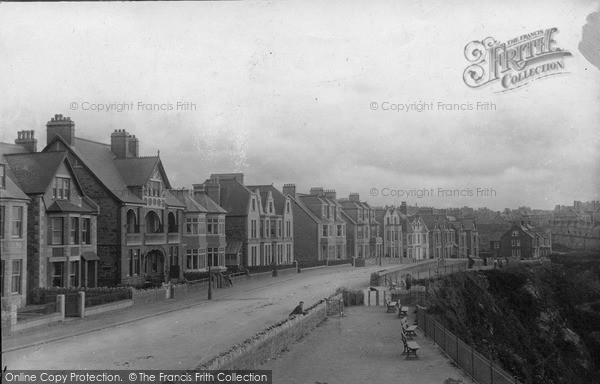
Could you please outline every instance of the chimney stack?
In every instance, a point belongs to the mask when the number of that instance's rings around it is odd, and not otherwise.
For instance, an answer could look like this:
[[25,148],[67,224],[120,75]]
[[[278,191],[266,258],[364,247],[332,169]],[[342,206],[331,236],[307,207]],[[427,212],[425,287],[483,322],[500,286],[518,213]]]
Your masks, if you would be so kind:
[[400,212],[404,214],[405,215],[407,215],[407,204],[404,200],[403,202],[402,200],[400,208]]
[[20,145],[27,149],[29,152],[33,153],[37,152],[37,139],[34,138],[35,130],[25,130],[23,131],[17,131],[18,137],[15,141],[15,144]]
[[220,205],[220,184],[217,182],[208,181],[210,182],[205,183],[204,185],[204,189],[208,197],[212,200],[217,204]]
[[127,131],[123,129],[116,129],[111,135],[111,151],[116,154],[117,158],[121,158],[138,157],[139,153],[139,143],[138,139],[131,135],[127,133]]
[[51,142],[57,135],[63,138],[70,146],[74,146],[75,132],[75,125],[73,121],[71,121],[70,117],[64,117],[60,114],[56,114],[46,125],[47,129],[47,144]]
[[128,151],[129,149],[128,157],[139,157],[139,141],[136,137],[135,135],[129,135],[128,138]]
[[360,202],[360,197],[359,193],[351,193],[349,196],[349,200],[352,201],[356,202]]
[[334,190],[325,190],[324,193],[327,198],[335,200],[336,198],[336,191]]
[[322,187],[312,187],[310,190],[310,195],[323,195],[324,191]]
[[295,184],[284,184],[282,192],[286,196],[290,195],[291,196],[294,198],[296,197],[296,188]]

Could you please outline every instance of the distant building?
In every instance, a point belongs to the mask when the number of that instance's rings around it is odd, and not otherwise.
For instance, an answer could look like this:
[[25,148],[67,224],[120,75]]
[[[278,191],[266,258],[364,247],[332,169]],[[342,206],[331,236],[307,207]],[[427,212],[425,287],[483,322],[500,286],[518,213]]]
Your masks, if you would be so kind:
[[292,197],[292,207],[294,219],[294,233],[295,257],[301,265],[313,265],[329,259],[343,260],[348,259],[347,252],[347,223],[342,216],[342,205],[337,201],[335,190],[326,191],[319,187],[311,189],[309,194],[296,193],[295,184],[285,184],[283,190],[283,195]]
[[412,260],[421,260],[430,258],[429,247],[429,230],[421,217],[417,216],[410,217],[405,215],[404,213],[400,213],[399,215],[402,227],[403,241],[403,250],[404,256]]
[[[225,270],[226,266],[226,248],[225,219],[226,211],[207,195],[204,184],[195,184],[192,191],[186,189],[172,190],[171,193],[186,206],[184,213],[182,234],[183,238],[183,262],[181,267],[184,272],[206,272],[208,267]],[[172,271],[172,277],[178,278],[178,271]],[[218,200],[218,196],[213,196]]]
[[383,240],[380,234],[380,225],[375,218],[375,210],[370,207],[367,202],[361,202],[359,194],[355,193],[349,195],[349,199],[340,199],[339,202],[342,207],[342,215],[347,224],[347,249],[349,257],[366,258],[383,257]]
[[429,238],[429,254],[431,258],[435,258],[448,259],[457,256],[453,253],[456,248],[455,237],[455,231],[451,224],[450,220],[444,215],[420,215],[429,231],[428,240]]
[[382,235],[383,239],[383,252],[385,257],[398,258],[403,258],[403,239],[402,226],[400,220],[399,210],[393,206],[387,206],[385,207],[380,207],[374,208],[375,218],[379,225],[379,231]]
[[270,248],[275,264],[280,265],[289,265],[293,263],[295,259],[294,254],[294,216],[292,206],[292,198],[285,195],[272,185],[256,185],[247,187],[259,194],[265,224],[260,226],[264,226],[268,232],[263,243],[263,248]]
[[226,253],[232,256],[239,253],[241,264],[247,266],[291,265],[294,261],[294,238],[295,234],[294,223],[295,214],[292,207],[292,198],[285,195],[271,185],[262,185],[248,186],[244,185],[244,176],[239,172],[229,174],[212,174],[205,184],[207,191],[211,184],[219,186],[219,203],[226,211],[225,227],[227,242],[229,249]]
[[554,243],[562,245],[573,249],[590,250],[600,250],[600,201],[585,202],[575,201],[573,206],[557,206],[554,211],[552,219],[550,219],[548,227],[552,233]]
[[522,222],[523,223],[513,225],[500,239],[500,253],[501,257],[515,257],[525,259],[538,258],[546,256],[550,254],[552,249],[552,241],[550,232],[543,233],[536,231],[534,227]]

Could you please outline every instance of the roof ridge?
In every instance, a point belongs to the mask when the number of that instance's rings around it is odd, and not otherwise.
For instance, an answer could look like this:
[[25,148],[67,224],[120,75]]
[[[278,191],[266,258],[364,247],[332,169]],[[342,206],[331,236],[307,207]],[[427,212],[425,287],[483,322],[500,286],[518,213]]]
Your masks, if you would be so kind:
[[111,145],[106,143],[104,143],[97,141],[84,138],[78,137],[76,135],[75,139],[84,141],[96,144],[99,144],[104,146],[111,147]]

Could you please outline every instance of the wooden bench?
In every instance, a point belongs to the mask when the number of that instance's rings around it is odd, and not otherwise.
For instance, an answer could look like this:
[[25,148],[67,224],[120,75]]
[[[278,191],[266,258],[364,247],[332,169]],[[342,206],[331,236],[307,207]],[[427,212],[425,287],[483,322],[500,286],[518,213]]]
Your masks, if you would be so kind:
[[397,303],[398,311],[398,317],[403,317],[408,316],[409,307],[407,306],[402,306],[400,302]]
[[414,358],[418,358],[417,352],[420,348],[420,346],[416,342],[411,340],[407,340],[407,338],[404,332],[401,332],[402,341],[404,346],[404,350],[403,355],[405,354],[406,355],[406,359],[409,359],[413,354]]
[[403,317],[401,321],[403,333],[408,337],[410,337],[417,336],[415,330],[416,332],[417,326],[415,325],[409,325],[407,317]]
[[389,299],[386,299],[386,305],[387,309],[386,312],[388,313],[393,312],[391,313],[395,312],[395,308],[397,307],[398,303],[394,301],[394,302]]

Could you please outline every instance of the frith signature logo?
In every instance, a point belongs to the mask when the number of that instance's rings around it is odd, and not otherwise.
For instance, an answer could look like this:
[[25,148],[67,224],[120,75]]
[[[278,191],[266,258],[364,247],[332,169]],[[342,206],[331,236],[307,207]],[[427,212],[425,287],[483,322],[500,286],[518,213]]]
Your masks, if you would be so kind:
[[464,81],[469,87],[476,88],[499,81],[504,91],[517,88],[535,80],[548,76],[564,73],[565,65],[563,60],[565,56],[571,56],[570,52],[556,47],[556,42],[553,38],[553,34],[558,31],[557,27],[544,30],[540,30],[515,38],[504,43],[500,43],[490,36],[482,41],[473,41],[466,45],[464,54],[467,60],[472,63],[465,70],[463,74]]

